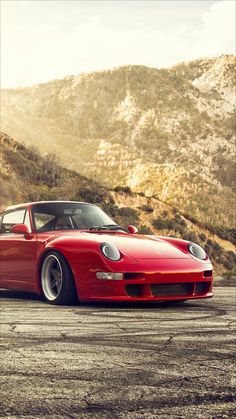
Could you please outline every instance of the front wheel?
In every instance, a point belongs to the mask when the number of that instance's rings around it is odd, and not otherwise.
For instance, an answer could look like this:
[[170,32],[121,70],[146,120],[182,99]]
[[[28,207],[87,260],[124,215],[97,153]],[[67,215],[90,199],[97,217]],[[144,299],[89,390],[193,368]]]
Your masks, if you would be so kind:
[[74,303],[76,300],[76,291],[73,277],[72,273],[68,264],[64,258],[60,253],[54,251],[47,254],[43,261],[41,269],[41,286],[44,297],[47,302],[51,304],[60,305],[66,305]]

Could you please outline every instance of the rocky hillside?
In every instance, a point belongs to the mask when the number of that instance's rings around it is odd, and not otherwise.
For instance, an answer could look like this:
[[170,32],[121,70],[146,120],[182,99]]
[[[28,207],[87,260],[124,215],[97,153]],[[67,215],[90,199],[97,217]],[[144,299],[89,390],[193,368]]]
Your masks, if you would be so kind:
[[52,154],[42,158],[38,151],[32,147],[26,147],[2,133],[0,137],[1,163],[0,182],[1,186],[1,200],[0,204],[2,211],[7,205],[23,202],[38,200],[52,200],[62,199],[86,201],[98,204],[120,224],[126,227],[130,224],[135,224],[143,234],[165,235],[179,237],[199,243],[206,249],[214,262],[214,266],[218,273],[234,271],[236,262],[235,246],[231,240],[225,239],[195,220],[187,218],[175,208],[155,198],[147,197],[142,193],[134,193],[128,188],[119,187],[114,190],[108,190],[96,182],[90,180],[74,171],[66,170],[58,163],[58,159]]
[[235,96],[234,91],[235,69],[235,58],[231,56],[222,56],[214,59],[207,59],[184,63],[165,69],[156,69],[139,66],[128,66],[102,72],[73,76],[28,88],[2,91],[2,122],[3,130],[21,142],[38,147],[43,154],[55,153],[67,167],[98,181],[110,188],[118,186],[129,187],[136,192],[143,192],[148,196],[156,196],[161,200],[176,207],[187,215],[211,226],[231,229],[235,227],[234,205],[235,201]]

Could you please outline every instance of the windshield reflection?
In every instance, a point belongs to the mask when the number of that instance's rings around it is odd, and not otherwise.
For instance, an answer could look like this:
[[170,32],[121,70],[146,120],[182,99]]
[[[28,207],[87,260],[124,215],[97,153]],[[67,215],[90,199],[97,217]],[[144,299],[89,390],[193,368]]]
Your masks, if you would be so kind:
[[54,202],[52,203],[47,203],[37,204],[32,207],[32,212],[34,227],[37,232],[44,232],[58,230],[87,229],[85,230],[96,229],[106,229],[106,226],[115,229],[117,225],[113,220],[98,207],[96,205],[81,203]]

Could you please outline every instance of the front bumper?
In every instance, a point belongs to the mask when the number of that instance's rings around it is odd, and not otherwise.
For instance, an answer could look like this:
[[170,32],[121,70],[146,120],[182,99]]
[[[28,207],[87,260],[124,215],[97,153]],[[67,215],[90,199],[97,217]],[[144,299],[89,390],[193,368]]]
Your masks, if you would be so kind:
[[73,265],[72,268],[74,275],[78,297],[80,301],[169,301],[208,298],[213,296],[213,280],[212,267],[211,263],[204,263],[188,266],[185,265],[185,269],[180,265],[178,269],[172,270],[163,264],[161,271],[156,272],[151,269],[140,269],[146,267],[138,265],[127,267],[124,273],[124,279],[120,280],[114,280],[98,279],[95,272],[104,271],[105,266],[94,268],[83,265]]

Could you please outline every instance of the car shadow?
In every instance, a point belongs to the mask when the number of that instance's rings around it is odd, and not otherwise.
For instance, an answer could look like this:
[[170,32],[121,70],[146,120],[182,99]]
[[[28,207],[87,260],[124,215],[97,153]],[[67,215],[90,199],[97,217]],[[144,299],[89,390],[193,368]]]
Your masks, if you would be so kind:
[[8,290],[4,289],[0,289],[0,299],[4,298],[5,299],[10,299],[29,300],[44,301],[42,296],[39,295],[34,293],[19,291]]
[[[80,307],[94,308],[115,309],[128,309],[163,309],[173,307],[183,308],[188,306],[188,303],[190,303],[192,308],[195,305],[196,301],[189,300],[184,302],[178,301],[179,302],[155,301],[146,302],[140,301],[141,302],[133,301],[116,301],[112,302],[110,301],[102,302],[104,301],[82,302],[73,303],[73,308]],[[19,291],[0,289],[0,299],[24,300],[33,301],[39,301],[43,303],[43,304],[47,304],[42,296],[38,295],[34,293]],[[65,307],[72,307],[72,306],[62,306]],[[59,307],[58,305],[54,307]]]
[[186,302],[174,302],[176,303],[171,302],[155,301],[146,302],[140,301],[141,302],[133,301],[129,301],[119,302],[113,301],[115,302],[95,302],[87,303],[89,302],[80,303],[80,305],[100,308],[109,309],[129,308],[130,309],[148,309],[146,308],[152,309],[150,308],[160,309],[174,307],[172,308],[179,306],[177,307],[183,306],[181,307],[187,306]]

